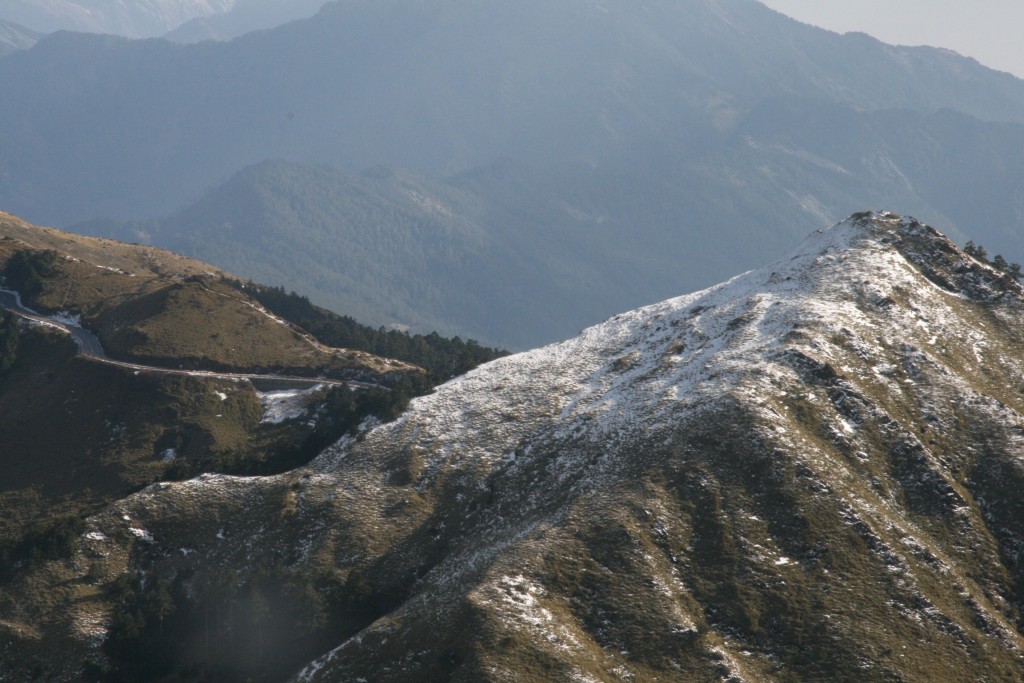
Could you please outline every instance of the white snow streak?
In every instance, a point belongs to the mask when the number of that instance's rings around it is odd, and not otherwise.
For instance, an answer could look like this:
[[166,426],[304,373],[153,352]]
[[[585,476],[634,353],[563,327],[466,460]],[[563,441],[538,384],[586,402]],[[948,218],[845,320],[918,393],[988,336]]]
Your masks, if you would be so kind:
[[312,401],[316,393],[325,387],[321,383],[308,389],[298,390],[287,390],[264,392],[257,392],[257,396],[264,409],[264,413],[260,423],[278,424],[282,422],[302,416]]

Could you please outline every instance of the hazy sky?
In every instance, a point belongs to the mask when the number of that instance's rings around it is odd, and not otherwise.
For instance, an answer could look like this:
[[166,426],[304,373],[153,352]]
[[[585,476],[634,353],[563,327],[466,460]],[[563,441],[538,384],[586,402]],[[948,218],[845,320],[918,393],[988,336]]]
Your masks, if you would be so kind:
[[839,32],[862,31],[888,43],[945,47],[974,58],[988,66],[1024,77],[1024,0],[761,0],[765,5],[801,21]]

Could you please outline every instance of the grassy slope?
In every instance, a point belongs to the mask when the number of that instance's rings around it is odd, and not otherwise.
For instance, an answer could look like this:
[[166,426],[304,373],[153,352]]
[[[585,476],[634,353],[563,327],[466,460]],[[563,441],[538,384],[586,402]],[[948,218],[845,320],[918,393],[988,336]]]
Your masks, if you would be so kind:
[[[42,328],[23,332],[17,362],[0,380],[0,469],[5,473],[0,486],[0,542],[18,534],[29,523],[37,523],[61,514],[80,512],[166,476],[170,466],[161,457],[167,448],[176,448],[179,457],[210,464],[254,456],[261,451],[258,425],[262,412],[252,385],[221,380],[136,374],[128,370],[81,360],[67,337]],[[222,392],[228,397],[222,401],[216,392]]]
[[[317,391],[305,416],[278,424],[262,423],[263,407],[250,381],[141,372],[80,357],[69,336],[47,327],[21,324],[13,366],[0,374],[0,616],[0,647],[5,659],[2,669],[19,677],[25,662],[31,679],[44,675],[52,644],[36,637],[47,631],[63,642],[79,624],[65,614],[52,623],[46,613],[23,610],[22,595],[39,595],[49,610],[68,598],[82,605],[111,599],[106,590],[66,583],[51,591],[32,573],[53,558],[66,557],[81,540],[85,518],[149,484],[185,478],[200,473],[271,474],[299,466],[371,416],[387,422],[403,409],[409,397],[454,372],[465,370],[499,353],[466,341],[378,332],[307,305],[298,307],[325,331],[360,336],[376,332],[361,348],[389,349],[430,366],[430,376],[415,365],[383,359],[367,352],[332,349],[263,310],[249,294],[253,289],[204,264],[153,248],[82,237],[33,226],[0,212],[0,273],[16,253],[32,252],[32,267],[46,262],[39,289],[24,302],[42,311],[65,311],[81,315],[84,326],[97,331],[111,356],[141,359],[159,365],[356,375],[391,387],[350,392],[341,387]],[[295,644],[310,658],[330,644],[321,639]],[[126,559],[116,552],[96,559],[106,567],[115,567]],[[9,635],[20,641],[13,654],[6,646]],[[59,254],[50,260],[36,257],[49,249]],[[134,590],[127,574],[124,590]]]
[[298,374],[312,374],[324,370],[340,375],[350,370],[362,373],[408,372],[411,366],[385,361],[370,354],[330,349],[314,343],[295,329],[266,315],[254,301],[218,282],[226,274],[208,265],[154,248],[78,236],[29,225],[9,215],[0,213],[0,265],[21,249],[55,250],[65,258],[58,259],[54,275],[44,281],[42,291],[26,302],[46,311],[67,311],[80,314],[86,326],[96,330],[109,354],[118,358],[143,360],[157,364],[232,370],[282,370]]
[[[199,471],[250,471],[300,449],[315,430],[302,420],[282,425],[259,424],[262,411],[252,384],[196,377],[152,375],[80,359],[69,337],[44,328],[22,328],[14,367],[0,376],[0,544],[0,552],[35,526],[48,531],[58,519],[91,511],[146,484]],[[415,367],[362,352],[329,349],[266,313],[243,294],[221,282],[224,273],[206,264],[158,249],[74,235],[31,225],[0,211],[0,270],[18,250],[54,250],[60,254],[51,277],[45,278],[41,291],[25,303],[45,311],[68,311],[82,315],[83,323],[98,332],[110,356],[143,360],[158,365],[313,374],[325,372],[389,382]],[[164,463],[163,454],[173,447],[179,459]]]

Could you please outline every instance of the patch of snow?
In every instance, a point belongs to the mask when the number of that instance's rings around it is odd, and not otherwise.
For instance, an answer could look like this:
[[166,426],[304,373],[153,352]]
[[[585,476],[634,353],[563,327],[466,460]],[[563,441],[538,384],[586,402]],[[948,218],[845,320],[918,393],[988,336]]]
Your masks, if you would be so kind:
[[80,314],[72,314],[67,311],[62,311],[50,316],[51,319],[61,324],[73,327],[80,328],[82,327]]
[[316,393],[322,390],[325,385],[318,384],[310,388],[301,390],[297,389],[265,392],[257,392],[257,396],[264,409],[264,413],[260,423],[277,424],[302,416],[312,402]]
[[129,275],[127,272],[115,267],[98,265],[95,267],[105,270],[119,274],[125,275]]
[[742,667],[733,655],[720,646],[715,646],[709,649],[713,653],[718,656],[728,673],[725,677],[724,675],[722,680],[746,683],[748,679],[741,675]]
[[74,631],[80,636],[87,640],[91,640],[103,637],[107,632],[108,621],[105,615],[101,611],[95,610],[81,609],[75,611],[72,619]]
[[572,623],[568,623],[556,617],[544,604],[543,600],[547,593],[542,586],[521,574],[516,575],[504,575],[474,591],[474,600],[497,608],[512,629],[526,629],[533,633],[539,640],[556,649],[566,651],[579,650],[582,646]]
[[218,391],[214,391],[215,395],[222,401],[226,401],[228,397],[226,393]]
[[509,606],[519,619],[534,626],[544,626],[553,620],[551,613],[539,604],[538,598],[544,594],[543,589],[523,576],[519,575],[514,577],[506,576],[499,579],[500,594],[502,601]]
[[595,678],[589,674],[578,668],[575,668],[570,674],[569,680],[575,683],[599,683],[598,679]]
[[161,462],[171,462],[177,459],[177,452],[175,448],[168,448],[162,453],[161,458]]
[[129,527],[129,532],[138,538],[144,541],[149,542],[153,542],[154,539],[151,533],[146,530],[136,527]]
[[418,191],[409,189],[411,190],[406,190],[406,195],[415,203],[423,209],[429,212],[451,217],[452,211],[437,199],[428,196]]

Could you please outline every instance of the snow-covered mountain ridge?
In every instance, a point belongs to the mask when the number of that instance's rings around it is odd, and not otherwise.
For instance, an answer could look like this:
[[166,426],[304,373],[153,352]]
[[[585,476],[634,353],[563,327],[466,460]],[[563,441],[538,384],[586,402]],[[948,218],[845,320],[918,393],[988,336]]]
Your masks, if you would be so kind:
[[[296,680],[328,681],[689,680],[1011,681],[1023,676],[1024,514],[1020,501],[1024,431],[1022,289],[1016,282],[963,254],[934,229],[896,215],[865,213],[813,235],[788,258],[709,289],[614,317],[568,341],[492,362],[414,401],[403,417],[332,446],[308,467],[279,477],[241,478],[214,476],[153,486],[92,519],[76,556],[24,580],[54,590],[0,612],[7,637],[26,651],[51,641],[72,614],[65,681],[86,661],[103,671],[132,672],[123,643],[142,642],[180,668],[250,673],[231,657],[299,667],[291,632],[321,608],[327,615],[314,630],[319,644]],[[160,585],[175,607],[140,636],[125,634],[122,615],[145,606]],[[136,588],[115,592],[120,576]],[[266,611],[250,611],[257,594]]]
[[[983,331],[960,328],[956,314],[965,299],[989,300],[1020,294],[1020,287],[999,273],[958,254],[952,244],[919,222],[886,214],[870,214],[851,219],[813,235],[786,259],[705,290],[613,317],[568,341],[496,361],[442,387],[432,396],[418,400],[403,419],[368,436],[386,441],[413,439],[429,455],[425,458],[426,474],[470,464],[491,467],[510,462],[529,439],[563,439],[575,433],[601,443],[664,426],[682,410],[698,409],[707,402],[730,395],[760,402],[778,396],[778,388],[798,378],[798,368],[808,359],[827,365],[847,354],[832,348],[837,337],[859,338],[857,355],[871,364],[855,371],[878,380],[887,350],[865,346],[867,339],[890,346],[916,342],[919,348],[947,355],[949,339],[938,340],[932,325],[958,340],[981,339]],[[947,279],[933,270],[922,276],[932,254],[916,251],[925,248],[958,255],[963,270]],[[879,308],[890,313],[882,322],[865,312]],[[893,307],[894,296],[907,301],[908,307]],[[982,343],[972,355],[983,362]],[[796,353],[793,339],[808,347]],[[889,379],[883,379],[888,390],[899,388]],[[836,372],[855,372],[843,363]],[[323,462],[330,463],[336,455],[326,454]],[[1021,377],[1017,365],[1007,369]]]

